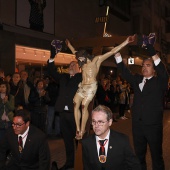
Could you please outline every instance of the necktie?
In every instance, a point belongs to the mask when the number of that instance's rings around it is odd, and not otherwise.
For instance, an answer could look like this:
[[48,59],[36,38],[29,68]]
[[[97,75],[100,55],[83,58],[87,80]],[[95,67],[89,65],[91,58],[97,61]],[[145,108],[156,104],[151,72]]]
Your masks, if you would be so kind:
[[144,85],[147,83],[148,79],[145,79],[144,81]]
[[100,147],[99,152],[99,160],[101,163],[105,163],[106,161],[105,148],[106,147],[104,147],[107,142],[107,139],[103,140],[99,140]]
[[146,84],[148,80],[149,79],[145,79],[144,82],[143,89]]
[[23,145],[22,136],[19,136],[18,145],[19,143],[19,152],[22,153]]
[[107,139],[103,140],[99,140],[100,147],[99,151],[99,155],[105,155],[105,149],[104,144],[106,140]]

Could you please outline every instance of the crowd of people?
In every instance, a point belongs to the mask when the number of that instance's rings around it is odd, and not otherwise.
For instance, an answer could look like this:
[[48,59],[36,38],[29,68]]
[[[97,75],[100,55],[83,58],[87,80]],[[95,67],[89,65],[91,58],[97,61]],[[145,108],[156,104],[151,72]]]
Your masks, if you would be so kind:
[[[2,138],[5,131],[10,125],[14,114],[16,110],[23,109],[28,110],[31,114],[31,123],[40,129],[49,136],[55,133],[55,135],[60,135],[59,121],[59,117],[54,108],[57,96],[58,96],[58,87],[59,89],[58,83],[53,80],[50,76],[45,76],[43,79],[40,75],[36,76],[31,80],[27,71],[16,72],[11,75],[11,77],[5,75],[4,71],[1,68],[0,90],[0,106],[1,106],[0,110],[1,119],[0,123],[1,127],[0,132],[0,139]],[[5,128],[2,127],[5,123],[7,127]]]
[[[2,119],[0,122],[1,126],[0,130],[0,139],[1,141],[4,137],[6,130],[12,126],[13,118],[16,111],[21,109],[25,109],[29,111],[31,116],[30,123],[38,128],[42,131],[49,136],[62,134],[63,139],[65,142],[66,153],[67,157],[66,162],[62,169],[75,166],[74,165],[75,150],[74,145],[75,147],[74,139],[76,130],[74,116],[74,111],[73,98],[78,86],[78,84],[81,80],[81,74],[77,62],[71,62],[69,69],[69,74],[61,74],[55,71],[56,69],[49,63],[49,68],[48,69],[49,73],[52,77],[48,75],[43,78],[40,77],[40,74],[36,73],[34,77],[30,75],[27,71],[15,72],[14,74],[5,76],[4,72],[1,68],[0,95],[1,95],[0,102],[1,106],[0,113]],[[117,117],[114,115],[121,109],[120,99],[121,93],[124,93],[123,89],[127,87],[129,89],[124,80],[123,86],[120,79],[113,80],[111,84],[109,78],[103,78],[98,84],[97,92],[95,98],[95,105],[103,105],[107,106],[111,109],[114,114],[113,121],[116,121]],[[127,101],[123,105],[127,106],[129,98],[127,92]],[[67,107],[63,110],[65,106],[61,106],[67,102]],[[70,74],[77,76],[73,76],[70,80]],[[6,124],[7,125],[2,127],[2,124]],[[67,76],[68,76],[68,80],[65,80]],[[77,86],[75,86],[75,82],[77,82]],[[124,117],[124,111],[122,111],[123,115]],[[76,89],[73,91],[73,87]],[[57,102],[57,96],[59,100]],[[60,77],[55,77],[57,75]],[[79,78],[75,77],[79,76]]]
[[109,76],[107,76],[103,75],[105,76],[101,78],[98,83],[98,87],[95,98],[95,102],[96,106],[100,104],[100,105],[104,105],[110,108],[113,113],[113,120],[115,123],[119,119],[123,120],[127,120],[129,118],[125,116],[126,111],[125,113],[126,109],[129,113],[133,100],[133,90],[130,85],[130,84],[125,81],[127,80],[125,80],[119,76],[114,79]]

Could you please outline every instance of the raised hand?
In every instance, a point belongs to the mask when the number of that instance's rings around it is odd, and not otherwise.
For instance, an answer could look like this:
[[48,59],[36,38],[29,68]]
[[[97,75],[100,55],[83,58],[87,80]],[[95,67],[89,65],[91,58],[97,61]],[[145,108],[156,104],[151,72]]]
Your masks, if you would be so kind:
[[71,44],[69,40],[67,39],[66,38],[65,42],[68,47],[70,44]]
[[67,39],[66,38],[65,42],[67,46],[72,52],[74,54],[77,52],[71,44],[69,40]]
[[134,36],[129,36],[127,39],[128,43],[134,42],[135,38],[136,38],[136,34],[132,35]]
[[54,58],[56,54],[60,52],[62,49],[62,42],[64,41],[57,40],[53,40],[51,43],[51,54],[50,58]]
[[41,92],[40,90],[39,96],[41,97],[45,95],[46,93],[45,89],[44,91],[43,89]]
[[5,96],[3,100],[3,103],[6,103],[8,100],[8,96]]

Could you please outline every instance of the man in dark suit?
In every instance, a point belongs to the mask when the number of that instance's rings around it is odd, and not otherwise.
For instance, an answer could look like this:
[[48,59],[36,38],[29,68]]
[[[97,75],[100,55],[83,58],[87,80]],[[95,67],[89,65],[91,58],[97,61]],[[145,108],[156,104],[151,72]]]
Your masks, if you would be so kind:
[[[113,117],[111,110],[107,107],[103,105],[98,105],[92,112],[92,123],[93,129],[95,134],[92,135],[87,137],[82,140],[82,149],[83,165],[83,169],[86,170],[130,170],[128,169],[135,170],[141,170],[141,167],[139,161],[133,152],[129,142],[129,140],[127,136],[121,133],[111,130],[110,131],[110,127],[112,124],[112,115]],[[104,146],[99,142],[104,139]]]
[[[16,112],[14,116],[12,125],[13,129],[12,128],[8,130],[4,139],[0,144],[0,169],[11,170],[49,170],[50,166],[50,153],[48,143],[46,139],[46,135],[41,131],[35,127],[31,125],[30,124],[30,113],[27,111],[22,109],[17,111]],[[5,165],[6,157],[6,151],[10,151],[10,159],[7,165]]]
[[159,57],[156,53],[154,48],[152,44],[147,44],[146,46],[148,54],[151,58],[144,60],[142,66],[142,75],[133,75],[127,68],[122,61],[120,53],[115,55],[116,62],[119,69],[122,73],[123,78],[127,80],[131,85],[133,89],[134,93],[134,99],[132,109],[132,127],[134,146],[136,154],[138,157],[142,166],[142,170],[147,170],[146,162],[146,158],[147,144],[149,145],[151,153],[152,161],[152,165],[154,170],[164,170],[164,163],[162,155],[162,149],[163,127],[163,107],[164,95],[167,88],[168,82],[168,75],[165,66]]
[[74,168],[75,147],[74,141],[76,133],[76,126],[74,116],[74,106],[73,101],[74,95],[75,95],[78,88],[78,84],[82,81],[82,74],[81,74],[79,69],[78,64],[76,61],[72,61],[69,66],[69,70],[68,68],[69,73],[65,73],[61,74],[55,71],[54,58],[56,54],[55,50],[53,46],[51,46],[51,56],[49,60],[48,59],[48,64],[47,66],[49,75],[53,77],[53,79],[59,82],[59,90],[58,95],[55,106],[55,111],[59,113],[60,119],[60,126],[66,150],[66,161],[65,165],[60,169],[63,170],[71,168]]

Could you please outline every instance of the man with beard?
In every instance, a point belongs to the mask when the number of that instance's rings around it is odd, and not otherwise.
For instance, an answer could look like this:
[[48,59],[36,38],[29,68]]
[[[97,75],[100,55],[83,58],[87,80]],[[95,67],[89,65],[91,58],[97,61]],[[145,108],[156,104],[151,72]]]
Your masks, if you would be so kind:
[[[79,85],[79,87],[75,95],[73,100],[74,102],[74,113],[76,125],[76,139],[82,139],[83,136],[85,132],[85,127],[89,116],[88,109],[89,104],[92,100],[96,92],[97,88],[97,82],[96,78],[99,71],[100,66],[102,62],[111,56],[115,54],[129,43],[134,41],[135,36],[129,36],[124,42],[119,45],[115,47],[109,52],[106,53],[102,55],[93,56],[89,54],[88,54],[86,50],[82,50],[76,51],[69,41],[70,40],[66,40],[66,43],[69,48],[76,57],[81,68],[82,72],[82,76],[83,80],[82,81]],[[80,105],[82,109],[82,114],[80,110],[80,109]]]

